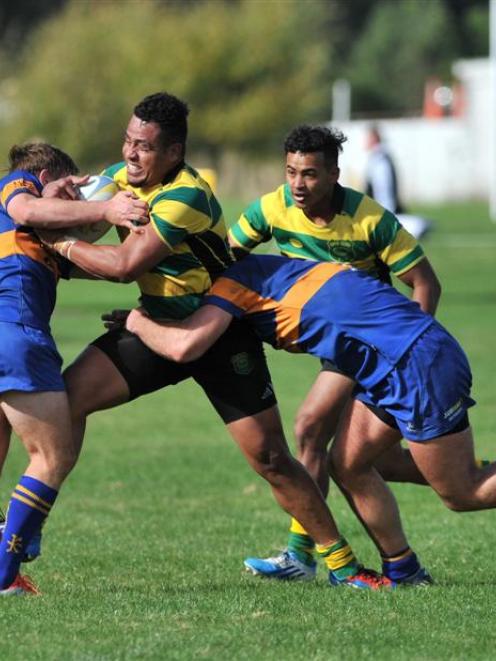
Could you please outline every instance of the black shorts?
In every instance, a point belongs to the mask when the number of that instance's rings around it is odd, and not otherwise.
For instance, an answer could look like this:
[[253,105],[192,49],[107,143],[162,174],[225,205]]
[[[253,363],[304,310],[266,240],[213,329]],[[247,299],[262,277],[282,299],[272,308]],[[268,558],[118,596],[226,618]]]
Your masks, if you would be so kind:
[[200,385],[220,416],[226,424],[256,414],[275,405],[276,401],[262,343],[247,324],[234,319],[228,329],[206,353],[196,361],[180,364],[162,357],[152,351],[135,335],[124,329],[107,332],[91,343],[107,355],[127,382],[130,392],[130,400],[192,377]]
[[343,372],[331,361],[327,359],[322,359],[320,360],[321,366],[321,371],[326,371],[344,375],[345,376]]

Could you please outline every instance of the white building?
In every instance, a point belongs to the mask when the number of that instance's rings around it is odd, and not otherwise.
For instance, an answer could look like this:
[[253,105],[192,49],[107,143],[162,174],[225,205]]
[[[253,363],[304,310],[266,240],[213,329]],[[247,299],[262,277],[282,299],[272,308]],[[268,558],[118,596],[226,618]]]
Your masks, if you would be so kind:
[[[380,129],[384,140],[397,166],[401,199],[407,204],[411,201],[429,203],[440,203],[473,199],[488,199],[493,168],[493,128],[491,124],[491,102],[490,59],[459,60],[453,67],[453,73],[463,86],[465,102],[463,115],[456,117],[397,119],[382,120],[374,122]],[[340,180],[343,184],[362,189],[367,155],[365,148],[365,134],[370,122],[362,121],[332,122],[348,136],[340,162],[342,174]]]

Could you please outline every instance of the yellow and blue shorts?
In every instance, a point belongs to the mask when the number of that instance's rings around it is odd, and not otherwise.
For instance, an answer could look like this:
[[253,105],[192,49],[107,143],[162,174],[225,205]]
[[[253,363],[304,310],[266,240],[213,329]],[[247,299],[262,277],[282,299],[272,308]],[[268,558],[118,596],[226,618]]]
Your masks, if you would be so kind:
[[40,329],[18,323],[0,321],[0,392],[5,392],[11,390],[31,392],[54,391],[61,391],[65,389],[61,374],[62,360],[51,334]]
[[[405,439],[420,442],[425,441],[459,431],[468,426],[467,410],[476,403],[470,396],[472,377],[467,357],[458,343],[436,320],[423,332],[389,374],[371,390],[363,391],[358,387],[355,393],[355,398],[363,402],[390,426],[398,427]],[[392,416],[394,424],[388,423],[388,416]],[[383,418],[380,412],[388,414]]]

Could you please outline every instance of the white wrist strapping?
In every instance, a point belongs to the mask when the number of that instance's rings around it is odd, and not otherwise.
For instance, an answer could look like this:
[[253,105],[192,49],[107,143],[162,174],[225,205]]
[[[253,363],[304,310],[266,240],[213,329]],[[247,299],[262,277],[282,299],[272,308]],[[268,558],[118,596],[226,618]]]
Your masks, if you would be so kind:
[[60,241],[58,241],[53,245],[57,251],[61,256],[70,260],[70,254],[72,246],[76,243],[76,239],[70,238],[65,238]]

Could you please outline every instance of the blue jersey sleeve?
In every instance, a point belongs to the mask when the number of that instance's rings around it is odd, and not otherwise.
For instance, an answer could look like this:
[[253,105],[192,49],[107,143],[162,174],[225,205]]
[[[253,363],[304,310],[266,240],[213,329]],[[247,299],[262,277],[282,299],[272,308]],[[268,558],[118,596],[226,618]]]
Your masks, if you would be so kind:
[[17,195],[23,193],[27,193],[37,197],[41,197],[42,185],[34,175],[28,172],[19,170],[11,173],[1,181],[0,190],[0,204],[6,212],[9,202]]
[[243,317],[245,313],[243,309],[239,307],[232,302],[220,296],[212,294],[213,295],[207,295],[203,298],[202,305],[213,305],[222,309],[232,315],[236,318],[239,319]]

